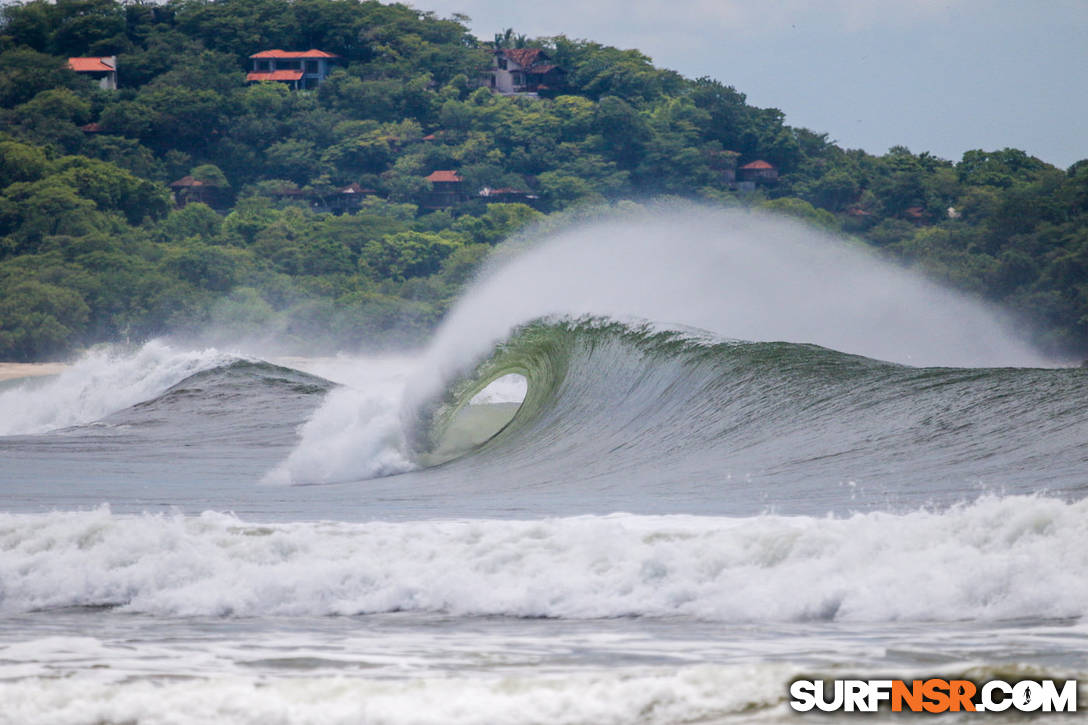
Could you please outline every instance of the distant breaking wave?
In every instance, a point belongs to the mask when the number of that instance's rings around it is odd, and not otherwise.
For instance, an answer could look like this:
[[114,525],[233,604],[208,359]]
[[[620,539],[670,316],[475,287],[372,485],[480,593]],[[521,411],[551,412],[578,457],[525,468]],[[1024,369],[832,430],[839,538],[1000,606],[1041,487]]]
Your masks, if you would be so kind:
[[173,385],[198,372],[223,366],[245,358],[213,349],[193,351],[178,350],[160,341],[152,341],[133,351],[106,347],[86,354],[72,366],[49,380],[32,382],[0,393],[0,435],[36,434],[51,430],[94,422],[112,413],[155,397]]

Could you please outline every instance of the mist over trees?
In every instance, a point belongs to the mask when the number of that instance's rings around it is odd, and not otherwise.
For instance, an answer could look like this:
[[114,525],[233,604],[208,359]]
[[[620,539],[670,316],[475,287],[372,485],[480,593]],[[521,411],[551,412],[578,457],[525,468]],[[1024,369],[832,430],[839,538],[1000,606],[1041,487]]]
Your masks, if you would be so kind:
[[[470,35],[462,17],[443,18],[405,6],[346,0],[174,0],[162,4],[103,0],[34,0],[0,9],[0,359],[51,358],[102,340],[143,338],[175,331],[272,329],[280,338],[315,345],[324,339],[373,346],[424,339],[492,246],[524,225],[569,208],[665,195],[722,204],[762,207],[863,239],[888,257],[1003,306],[1035,330],[1035,341],[1054,352],[1088,355],[1088,159],[1059,170],[1017,149],[969,151],[956,162],[896,147],[879,156],[837,146],[828,135],[786,125],[782,111],[749,106],[743,93],[722,82],[655,68],[645,55],[568,37],[528,38],[510,29],[485,42]],[[496,48],[542,48],[566,73],[566,84],[535,97],[497,95],[478,83]],[[293,90],[281,83],[246,83],[250,54],[273,48],[324,50],[340,57],[336,70],[314,90]],[[110,91],[67,67],[67,57],[117,56],[119,89]],[[464,192],[451,203],[431,204],[437,185],[426,178],[436,170],[457,171]],[[773,183],[737,184],[736,169],[756,160],[769,163],[779,174]],[[342,214],[346,187],[361,194]],[[482,188],[515,192],[505,198],[477,194]]]

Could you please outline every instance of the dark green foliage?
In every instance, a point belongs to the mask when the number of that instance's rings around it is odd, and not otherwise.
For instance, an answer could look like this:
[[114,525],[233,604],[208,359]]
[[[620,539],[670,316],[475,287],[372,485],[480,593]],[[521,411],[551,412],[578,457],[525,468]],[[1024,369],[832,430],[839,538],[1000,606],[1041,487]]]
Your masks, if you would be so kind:
[[[213,325],[234,336],[262,326],[289,340],[348,339],[373,344],[425,338],[493,245],[551,212],[657,194],[766,208],[832,231],[858,235],[888,257],[966,291],[999,302],[1037,328],[1036,340],[1057,350],[1088,354],[1088,159],[1062,171],[1016,149],[969,151],[956,163],[897,146],[880,156],[839,148],[825,134],[788,126],[781,110],[752,107],[737,89],[711,78],[692,80],[654,66],[643,53],[560,36],[536,40],[507,29],[494,42],[504,48],[542,47],[566,72],[566,85],[539,98],[503,97],[478,86],[492,47],[471,36],[461,18],[444,19],[405,5],[366,0],[172,0],[159,4],[106,0],[29,0],[0,10],[0,358],[40,359],[104,339],[140,337]],[[289,50],[320,49],[340,55],[336,70],[316,91],[294,91],[281,84],[245,84],[251,53],[276,47]],[[107,91],[66,67],[66,56],[119,55],[120,90]],[[428,173],[455,169],[463,179],[464,198],[436,212]],[[758,159],[775,165],[779,180],[742,192],[733,181],[737,168]],[[515,192],[507,201],[531,199],[535,208],[477,194],[485,187]],[[348,204],[340,193],[348,185],[369,194]],[[168,188],[185,175],[202,183]]]
[[31,280],[0,285],[0,349],[8,351],[8,355],[28,360],[49,356],[65,350],[77,337],[77,332],[88,319],[89,308],[79,294],[69,289]]
[[[39,92],[56,88],[73,88],[86,85],[78,76],[67,68],[63,58],[44,54],[15,43],[8,49],[9,44],[4,42],[5,51],[0,52],[0,106],[7,109],[30,100]],[[9,5],[3,9],[5,14],[14,11],[18,6]],[[8,36],[5,32],[3,36],[6,42]]]
[[401,281],[411,277],[427,276],[438,271],[443,261],[461,244],[457,241],[436,234],[424,232],[402,232],[368,242],[363,249],[360,258],[360,264],[379,278]]

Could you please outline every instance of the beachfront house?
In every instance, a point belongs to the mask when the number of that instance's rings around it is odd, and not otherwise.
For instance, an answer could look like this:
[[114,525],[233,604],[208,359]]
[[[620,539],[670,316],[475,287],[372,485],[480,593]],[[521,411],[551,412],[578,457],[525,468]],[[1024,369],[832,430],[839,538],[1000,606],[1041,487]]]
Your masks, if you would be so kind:
[[330,73],[339,56],[323,51],[315,49],[304,51],[287,51],[273,49],[259,52],[250,56],[252,67],[246,78],[247,82],[277,82],[284,83],[295,90],[316,88]]

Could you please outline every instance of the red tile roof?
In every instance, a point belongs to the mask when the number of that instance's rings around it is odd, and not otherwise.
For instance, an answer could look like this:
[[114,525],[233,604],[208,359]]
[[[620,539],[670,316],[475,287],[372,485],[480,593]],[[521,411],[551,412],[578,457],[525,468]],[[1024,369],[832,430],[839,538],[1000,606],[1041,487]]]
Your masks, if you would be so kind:
[[270,72],[253,72],[247,73],[246,80],[249,81],[299,81],[303,76],[303,71],[299,70],[278,70]]
[[285,51],[278,49],[273,49],[256,53],[250,56],[250,58],[296,59],[338,58],[338,55],[315,49],[311,49],[307,51]]
[[463,181],[462,177],[459,176],[456,171],[448,170],[437,170],[425,178],[430,182],[447,183],[457,183]]
[[117,69],[106,61],[115,62],[113,57],[72,57],[68,59],[68,67],[72,70],[78,72],[111,72]]
[[763,170],[774,169],[775,167],[766,161],[758,160],[742,166],[739,169],[746,170]]
[[92,122],[78,127],[85,133],[98,133],[103,130],[100,124],[96,122]]
[[546,60],[548,57],[541,48],[522,48],[518,49],[499,49],[494,52],[503,54],[508,58],[513,60],[524,68],[530,66],[534,63]]

